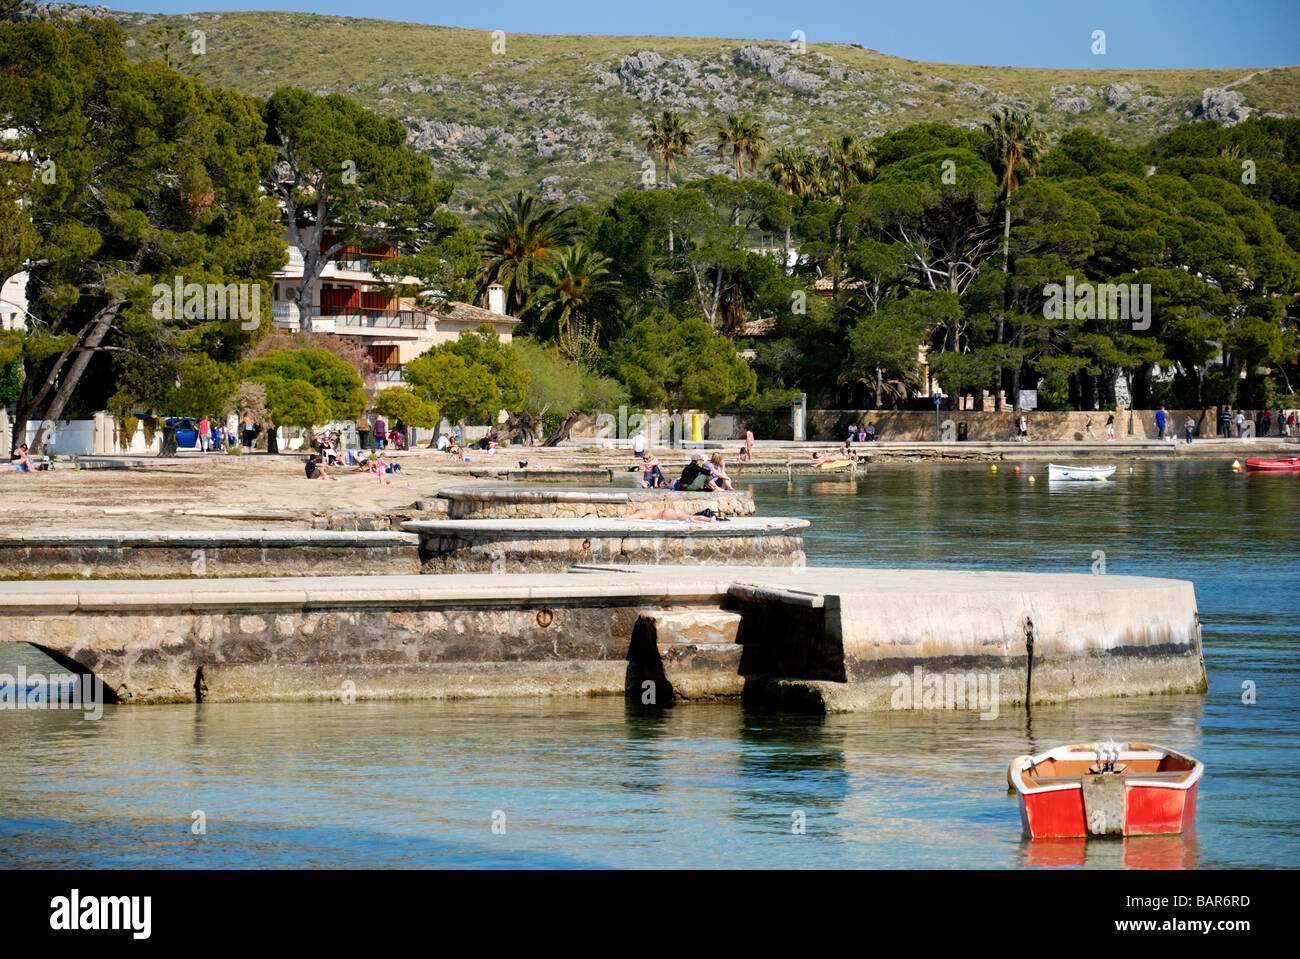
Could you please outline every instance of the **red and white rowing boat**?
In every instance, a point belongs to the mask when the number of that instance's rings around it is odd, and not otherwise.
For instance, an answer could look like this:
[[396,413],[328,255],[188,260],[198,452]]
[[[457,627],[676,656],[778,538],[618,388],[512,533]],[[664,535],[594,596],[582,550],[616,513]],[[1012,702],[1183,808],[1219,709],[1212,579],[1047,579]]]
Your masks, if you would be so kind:
[[1029,838],[1057,838],[1093,836],[1125,836],[1180,833],[1194,824],[1197,788],[1205,767],[1197,760],[1163,747],[1140,743],[1098,743],[1061,746],[1032,757],[1020,757],[1008,768],[1008,777],[1019,798],[1023,832]]
[[1261,459],[1246,459],[1246,470],[1261,471],[1300,471],[1300,456],[1286,459],[1265,460]]

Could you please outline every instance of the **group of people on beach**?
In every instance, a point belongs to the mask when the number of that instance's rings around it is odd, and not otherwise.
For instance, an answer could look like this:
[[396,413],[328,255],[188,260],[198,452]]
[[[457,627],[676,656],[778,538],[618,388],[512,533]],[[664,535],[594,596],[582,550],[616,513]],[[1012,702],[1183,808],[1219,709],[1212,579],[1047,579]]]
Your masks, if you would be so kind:
[[380,482],[390,482],[385,476],[404,473],[401,464],[387,459],[386,450],[373,451],[368,454],[362,449],[339,452],[328,437],[323,437],[319,445],[319,453],[310,455],[304,465],[306,478],[332,480],[336,478],[329,473],[331,469],[374,474]]

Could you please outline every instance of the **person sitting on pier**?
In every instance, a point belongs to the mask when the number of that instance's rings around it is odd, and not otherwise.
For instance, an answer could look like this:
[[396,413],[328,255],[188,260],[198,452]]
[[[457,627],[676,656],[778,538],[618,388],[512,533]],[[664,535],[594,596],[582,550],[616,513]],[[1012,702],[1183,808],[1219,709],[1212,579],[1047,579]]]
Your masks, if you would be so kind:
[[874,424],[868,424],[865,429],[865,441],[870,442],[874,442],[877,437],[877,432]]
[[673,487],[676,491],[701,491],[706,488],[716,491],[718,488],[709,470],[704,467],[702,454],[697,452],[692,455],[692,460],[684,468],[680,478]]
[[626,514],[625,519],[680,521],[687,521],[695,523],[717,523],[717,517],[713,515],[691,514],[672,507],[660,508],[644,507]]
[[318,462],[316,455],[312,454],[307,460],[305,464],[305,470],[306,478],[311,479],[317,479],[334,480],[334,477],[329,476],[324,462]]
[[725,469],[725,465],[721,452],[714,452],[705,467],[709,469],[716,488],[728,491],[735,490]]
[[666,486],[667,482],[662,472],[658,459],[647,450],[642,453],[643,478],[639,481],[641,488],[662,488]]

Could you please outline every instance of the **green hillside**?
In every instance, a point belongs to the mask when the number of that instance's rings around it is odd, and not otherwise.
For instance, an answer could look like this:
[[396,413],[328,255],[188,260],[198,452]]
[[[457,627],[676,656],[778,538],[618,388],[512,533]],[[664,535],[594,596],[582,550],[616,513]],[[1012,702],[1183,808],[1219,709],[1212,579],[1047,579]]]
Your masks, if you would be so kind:
[[1205,114],[1228,124],[1250,113],[1300,114],[1300,66],[1266,70],[1050,70],[927,63],[892,57],[856,46],[812,43],[801,53],[779,40],[507,35],[504,53],[494,53],[491,33],[461,29],[283,12],[239,12],[172,16],[114,13],[140,56],[158,56],[150,37],[156,30],[201,31],[205,54],[192,57],[184,46],[181,68],[208,81],[260,96],[286,85],[346,94],[372,109],[401,118],[411,131],[413,145],[430,153],[441,173],[457,184],[456,203],[468,205],[524,187],[555,198],[597,200],[639,183],[645,156],[639,141],[645,117],[668,108],[683,113],[698,132],[695,154],[680,164],[686,178],[729,169],[712,155],[712,119],[730,112],[750,112],[764,122],[772,146],[787,142],[815,144],[837,129],[873,136],[913,123],[935,119],[973,128],[999,103],[1030,110],[1053,136],[1080,126],[1132,145]]

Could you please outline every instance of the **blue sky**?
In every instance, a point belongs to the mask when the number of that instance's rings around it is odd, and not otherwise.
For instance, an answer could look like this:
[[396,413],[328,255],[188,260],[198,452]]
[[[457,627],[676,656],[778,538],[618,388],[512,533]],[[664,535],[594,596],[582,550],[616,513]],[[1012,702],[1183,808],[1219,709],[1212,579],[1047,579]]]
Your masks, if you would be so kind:
[[[143,12],[184,13],[223,9],[297,10],[350,16],[367,15],[396,20],[523,33],[572,34],[671,35],[789,40],[793,30],[802,30],[809,42],[856,42],[891,55],[937,62],[1089,69],[1264,67],[1300,63],[1300,0],[1084,0],[1080,2],[1041,0],[1018,4],[941,0],[834,0],[820,4],[751,0],[726,4],[704,0],[496,0],[490,3],[453,3],[394,0],[372,5],[332,0],[199,0],[106,0],[115,9]],[[1106,54],[1092,54],[1093,30],[1105,30]]]

